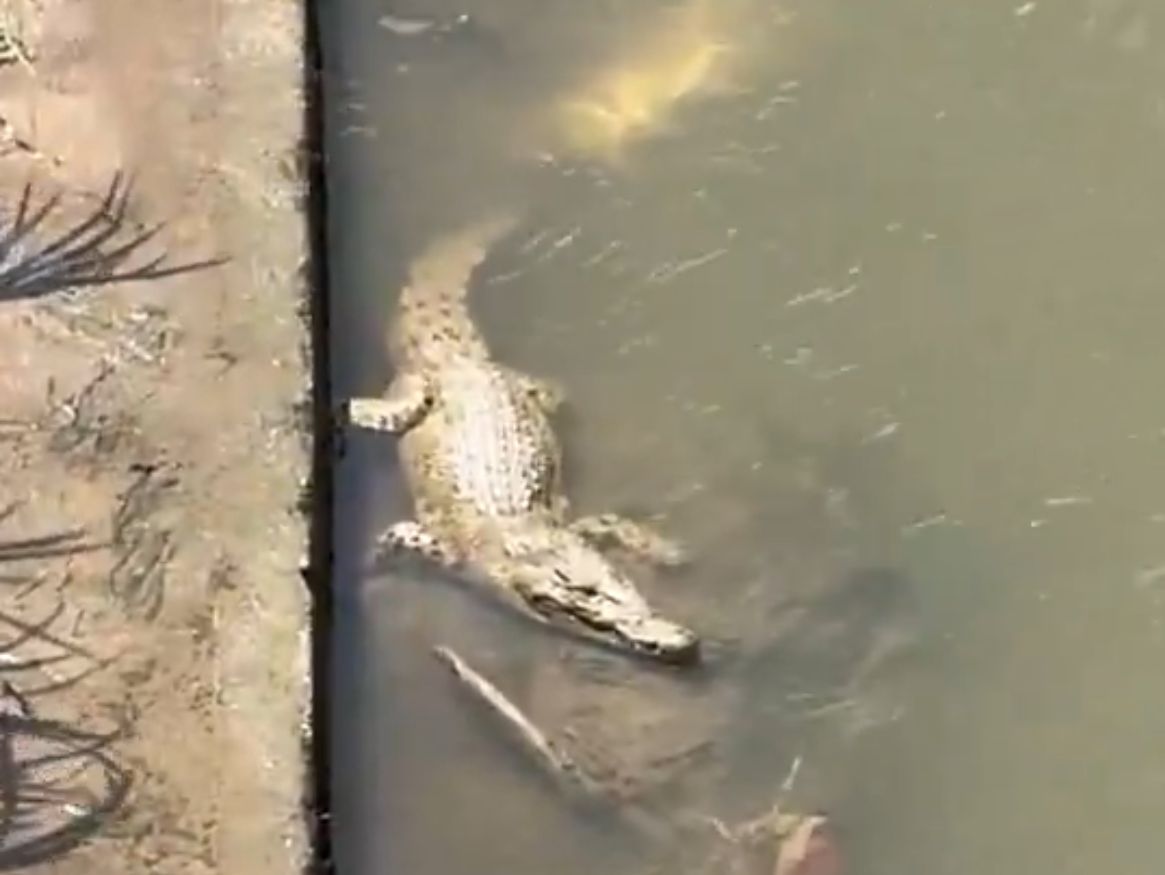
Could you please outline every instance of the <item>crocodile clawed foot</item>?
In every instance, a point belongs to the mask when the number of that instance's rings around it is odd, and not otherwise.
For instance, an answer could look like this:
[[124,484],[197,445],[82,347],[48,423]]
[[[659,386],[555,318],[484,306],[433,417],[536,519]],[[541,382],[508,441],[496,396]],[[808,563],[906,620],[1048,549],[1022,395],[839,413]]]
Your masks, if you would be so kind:
[[566,393],[561,384],[551,379],[535,377],[516,370],[506,368],[509,374],[520,389],[533,399],[540,409],[547,414],[554,414],[565,402]]
[[340,407],[339,419],[342,426],[350,426],[395,434],[400,434],[415,426],[429,409],[432,399],[425,381],[422,377],[412,374],[406,374],[395,378],[383,398],[351,398]]
[[391,555],[408,554],[419,556],[442,566],[453,567],[457,564],[457,557],[417,521],[407,520],[393,524],[377,538],[374,549],[374,557],[383,558]]
[[552,414],[559,410],[565,402],[566,395],[565,390],[559,383],[548,379],[539,379],[529,378],[525,387],[544,412]]
[[605,513],[580,518],[570,523],[570,529],[578,535],[597,544],[613,543],[656,564],[667,567],[677,567],[690,563],[690,556],[680,543],[659,533],[649,526],[612,513]]

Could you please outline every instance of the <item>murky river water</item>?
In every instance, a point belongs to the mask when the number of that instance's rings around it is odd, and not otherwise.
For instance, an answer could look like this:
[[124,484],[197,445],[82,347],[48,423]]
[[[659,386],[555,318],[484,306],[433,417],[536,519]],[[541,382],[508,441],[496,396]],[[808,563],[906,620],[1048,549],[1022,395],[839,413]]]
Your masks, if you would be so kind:
[[[666,515],[664,525],[690,542],[698,561],[675,581],[645,581],[652,597],[723,640],[757,633],[766,611],[723,607],[876,578],[841,610],[858,615],[842,637],[783,651],[729,677],[748,704],[735,771],[708,805],[757,807],[793,766],[805,803],[827,805],[843,826],[854,873],[1158,873],[1165,858],[1165,685],[1157,678],[1165,651],[1165,245],[1165,9],[1150,0],[808,2],[740,5],[730,26],[752,54],[727,87],[698,94],[618,160],[569,160],[550,142],[556,96],[657,36],[662,3],[432,2],[412,5],[345,0],[326,23],[338,395],[377,391],[388,375],[379,337],[409,257],[429,239],[497,203],[525,211],[523,228],[483,267],[472,303],[499,358],[565,384],[572,405],[563,426],[572,495],[583,510],[628,506]],[[567,812],[485,726],[428,653],[433,643],[452,643],[514,689],[561,645],[456,587],[413,572],[362,579],[348,562],[338,577],[335,837],[341,873],[642,872],[616,836]],[[341,469],[340,553],[350,556],[409,505],[393,473],[391,440],[357,435]],[[795,705],[856,678],[864,654],[883,640],[910,641],[902,656],[818,709]]]

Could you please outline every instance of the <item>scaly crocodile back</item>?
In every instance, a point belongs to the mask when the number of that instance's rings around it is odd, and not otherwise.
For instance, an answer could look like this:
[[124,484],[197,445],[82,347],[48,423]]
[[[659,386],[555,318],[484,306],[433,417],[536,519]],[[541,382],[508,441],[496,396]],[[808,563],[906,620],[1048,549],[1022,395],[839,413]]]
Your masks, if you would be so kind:
[[390,338],[391,352],[399,369],[421,371],[444,365],[457,358],[487,359],[488,352],[484,339],[473,323],[468,310],[467,287],[473,271],[485,258],[493,244],[513,228],[517,220],[509,214],[498,214],[438,239],[424,250],[411,266],[409,280],[399,297],[398,310]]
[[476,570],[543,621],[567,618],[612,643],[670,659],[694,652],[698,641],[689,630],[657,616],[635,587],[581,535],[565,527],[566,500],[561,491],[559,448],[547,416],[551,405],[540,381],[491,360],[483,338],[472,324],[467,304],[467,283],[493,244],[515,224],[509,216],[496,216],[445,236],[423,251],[413,264],[389,338],[398,374],[385,406],[404,410],[411,423],[386,429],[399,433],[402,466],[414,500],[415,526],[437,556]]

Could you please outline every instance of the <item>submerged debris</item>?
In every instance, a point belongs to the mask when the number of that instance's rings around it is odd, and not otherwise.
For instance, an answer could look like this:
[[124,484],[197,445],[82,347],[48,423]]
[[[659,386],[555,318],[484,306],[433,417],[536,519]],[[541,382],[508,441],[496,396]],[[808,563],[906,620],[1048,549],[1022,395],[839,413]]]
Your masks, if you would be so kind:
[[558,749],[540,729],[536,726],[493,684],[467,664],[458,654],[448,647],[441,646],[434,649],[434,655],[447,666],[455,677],[483,702],[513,730],[522,744],[534,757],[545,771],[556,781],[564,781],[590,795],[600,794],[597,784],[582,773],[566,753]]
[[780,843],[773,875],[839,875],[842,871],[842,859],[834,840],[829,833],[827,820],[824,816],[816,815],[797,819],[789,825],[786,832],[778,834]]
[[446,35],[469,26],[472,20],[468,13],[460,13],[447,19],[431,16],[392,14],[387,14],[380,17],[377,24],[396,36],[411,37],[426,35]]

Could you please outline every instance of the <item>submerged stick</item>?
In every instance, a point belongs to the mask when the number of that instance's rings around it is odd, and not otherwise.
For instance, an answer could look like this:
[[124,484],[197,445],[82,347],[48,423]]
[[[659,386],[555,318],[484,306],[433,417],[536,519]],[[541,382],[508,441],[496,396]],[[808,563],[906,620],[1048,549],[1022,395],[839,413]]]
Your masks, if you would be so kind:
[[[502,720],[547,775],[576,799],[593,804],[599,803],[640,837],[658,844],[668,842],[674,837],[678,824],[668,822],[640,805],[617,798],[583,770],[490,681],[476,671],[448,646],[437,646],[433,652],[460,683]],[[807,815],[782,812],[778,805],[769,812],[734,828],[729,828],[713,817],[710,821],[720,835],[734,845],[755,844],[770,837],[776,842],[774,875],[840,875],[841,861],[835,844],[827,832],[828,819],[822,814]]]
[[568,754],[553,743],[505,694],[470,666],[449,647],[440,646],[434,649],[434,655],[449,668],[453,675],[506,724],[545,773],[563,790],[576,801],[598,806],[616,817],[640,836],[656,841],[664,840],[672,831],[660,818],[641,807],[619,799],[583,770]]
[[522,713],[520,709],[489,681],[473,669],[450,648],[439,645],[434,651],[435,656],[446,665],[457,679],[486,704],[515,732],[518,738],[544,769],[558,782],[566,779],[586,790],[589,796],[599,792],[597,785],[582,772],[568,755],[557,750],[549,738]]
[[508,726],[546,775],[574,801],[597,807],[614,816],[638,836],[657,843],[666,841],[674,831],[666,822],[641,806],[618,798],[579,766],[568,754],[553,743],[507,696],[448,647],[439,646],[434,649],[434,655],[447,666],[454,676]]

